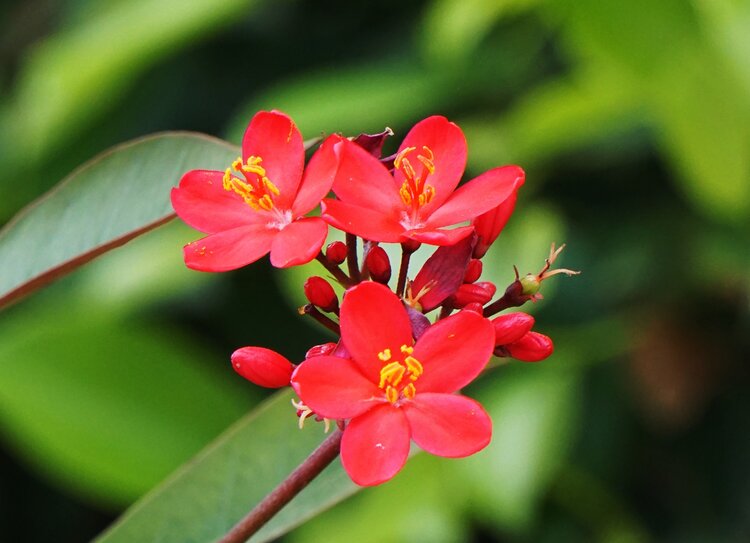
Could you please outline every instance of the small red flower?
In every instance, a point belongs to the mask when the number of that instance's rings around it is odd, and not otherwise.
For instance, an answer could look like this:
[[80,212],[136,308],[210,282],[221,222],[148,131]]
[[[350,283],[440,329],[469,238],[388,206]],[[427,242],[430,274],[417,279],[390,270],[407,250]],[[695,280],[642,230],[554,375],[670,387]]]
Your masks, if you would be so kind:
[[436,245],[451,245],[470,234],[473,227],[467,226],[451,229],[445,229],[489,211],[508,198],[524,174],[518,166],[507,166],[490,170],[456,190],[465,168],[467,153],[466,141],[460,128],[442,116],[432,116],[420,122],[407,134],[395,158],[393,174],[377,159],[352,141],[342,139],[335,149],[339,167],[333,185],[333,190],[339,200],[327,199],[322,202],[323,218],[335,227],[372,241],[387,242],[414,241]]
[[491,438],[491,419],[476,401],[453,393],[472,381],[484,368],[493,350],[495,334],[492,324],[474,312],[461,312],[431,325],[414,343],[410,320],[402,303],[387,287],[373,282],[364,282],[348,291],[342,303],[340,320],[342,340],[351,357],[320,356],[309,358],[296,369],[292,377],[292,385],[303,403],[319,416],[331,419],[350,419],[345,428],[341,448],[342,465],[355,483],[362,485],[375,485],[389,480],[403,467],[409,452],[411,440],[428,452],[445,457],[465,457],[486,447]]
[[184,256],[187,267],[202,271],[227,271],[252,263],[271,251],[271,264],[277,267],[285,267],[307,263],[317,255],[327,235],[327,224],[319,218],[303,218],[330,190],[336,165],[327,151],[339,138],[327,140],[311,160],[303,179],[304,147],[301,134],[291,119],[282,113],[273,111],[257,113],[250,122],[242,142],[242,156],[224,171],[193,170],[184,175],[178,187],[172,189],[172,204],[179,217],[192,227],[209,235],[184,247]]

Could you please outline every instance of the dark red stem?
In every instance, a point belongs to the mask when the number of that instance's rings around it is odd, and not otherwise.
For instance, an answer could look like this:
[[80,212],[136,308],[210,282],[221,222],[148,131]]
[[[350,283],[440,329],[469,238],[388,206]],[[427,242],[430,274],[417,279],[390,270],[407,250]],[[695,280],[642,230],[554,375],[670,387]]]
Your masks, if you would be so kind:
[[307,304],[299,309],[300,314],[306,314],[310,316],[337,335],[341,336],[340,325],[319,311],[316,307],[311,304]]
[[321,251],[316,257],[316,258],[333,276],[344,288],[348,288],[353,284],[351,279],[340,269],[338,265],[332,263]]
[[337,429],[326,439],[282,482],[257,505],[222,538],[218,543],[244,543],[264,525],[300,492],[334,460],[339,455],[342,432]]
[[357,237],[353,234],[346,233],[346,243],[348,250],[347,263],[349,275],[355,284],[360,282],[360,272],[358,263],[357,248]]
[[402,255],[397,283],[396,295],[400,297],[403,295],[405,288],[409,264],[410,258],[413,252],[402,246]]

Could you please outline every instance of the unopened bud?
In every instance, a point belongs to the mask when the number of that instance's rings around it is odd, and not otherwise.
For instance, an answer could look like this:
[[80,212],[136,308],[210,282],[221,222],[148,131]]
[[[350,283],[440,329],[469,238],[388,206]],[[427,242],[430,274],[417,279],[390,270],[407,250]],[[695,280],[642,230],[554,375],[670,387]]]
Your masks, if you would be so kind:
[[305,357],[306,360],[317,356],[322,356],[331,355],[336,348],[337,344],[332,342],[316,345],[312,347],[306,352]]
[[334,264],[339,265],[345,261],[347,257],[348,251],[346,244],[340,241],[334,241],[327,246],[326,251],[326,256],[329,261]]
[[502,315],[492,320],[496,335],[495,346],[501,346],[516,342],[529,332],[533,327],[535,320],[531,315],[520,312],[515,312]]
[[471,284],[464,284],[460,286],[452,298],[452,303],[454,307],[461,308],[471,303],[479,303],[483,305],[490,301],[496,292],[496,288],[494,284],[490,282],[479,282]]
[[473,283],[477,281],[482,274],[483,266],[482,261],[477,259],[473,259],[469,261],[469,262],[465,271],[463,282],[466,283]]
[[338,299],[330,283],[321,277],[315,276],[308,278],[304,285],[304,289],[305,295],[310,303],[315,306],[326,312],[334,312],[338,310]]
[[541,281],[538,276],[530,273],[519,279],[521,286],[522,290],[522,294],[527,296],[531,296],[535,294],[539,291],[541,285]]
[[483,316],[483,304],[477,302],[473,302],[468,304],[463,307],[462,311],[470,311],[476,313],[481,316]]
[[543,360],[552,354],[554,347],[552,340],[548,336],[535,332],[529,332],[517,341],[505,346],[509,356],[521,361],[528,362],[537,362]]
[[365,261],[366,266],[373,280],[383,284],[387,284],[391,276],[391,265],[388,256],[383,248],[379,246],[373,246],[368,252]]
[[235,351],[231,357],[232,366],[238,374],[257,385],[269,388],[280,388],[290,384],[290,380],[294,367],[286,358],[272,350],[260,347],[244,347]]
[[525,174],[520,168],[513,166],[507,166],[503,171],[508,175],[515,176],[514,183],[514,189],[510,196],[503,202],[495,208],[479,216],[472,220],[472,224],[478,237],[478,241],[474,248],[473,253],[474,258],[482,258],[492,244],[497,238],[507,223],[514,210],[517,198],[517,191],[525,183]]

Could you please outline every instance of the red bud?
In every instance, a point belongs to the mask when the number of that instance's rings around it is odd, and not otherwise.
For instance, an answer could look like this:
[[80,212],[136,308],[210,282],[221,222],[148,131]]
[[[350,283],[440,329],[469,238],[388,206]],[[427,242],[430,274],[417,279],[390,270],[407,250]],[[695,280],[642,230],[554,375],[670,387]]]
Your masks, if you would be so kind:
[[312,347],[306,352],[305,357],[306,360],[313,357],[320,356],[331,355],[336,348],[336,343],[329,342],[324,344],[316,345]]
[[334,312],[338,310],[338,299],[331,285],[323,278],[316,276],[309,277],[304,285],[304,292],[309,302],[315,306],[326,312]]
[[369,250],[365,260],[365,263],[372,279],[383,284],[387,284],[391,276],[391,266],[387,253],[379,246],[374,246]]
[[491,300],[496,291],[495,285],[490,282],[480,282],[471,284],[464,284],[460,286],[452,298],[453,307],[461,308],[471,303],[479,303],[483,305]]
[[476,302],[472,302],[463,307],[462,311],[471,311],[483,316],[483,304]]
[[293,369],[293,365],[284,357],[272,350],[260,347],[244,347],[235,351],[231,356],[232,366],[238,374],[257,385],[269,388],[279,388],[289,385]]
[[483,268],[482,261],[477,259],[471,259],[468,264],[464,275],[463,282],[466,283],[473,283],[477,281],[481,275]]
[[552,354],[554,347],[552,340],[548,336],[535,332],[529,332],[519,340],[506,346],[507,351],[510,356],[518,360],[526,362],[537,362],[546,358]]
[[492,320],[496,335],[496,346],[506,345],[518,341],[532,329],[535,321],[534,317],[525,313],[519,312],[515,312],[502,315]]
[[346,260],[348,252],[346,244],[340,241],[334,241],[327,246],[326,251],[326,256],[331,263],[338,265],[342,263]]
[[513,212],[516,204],[518,189],[522,186],[526,178],[522,176],[516,180],[516,186],[514,192],[503,202],[495,208],[479,216],[472,221],[478,240],[473,252],[474,258],[482,258],[492,244],[497,238],[505,226]]

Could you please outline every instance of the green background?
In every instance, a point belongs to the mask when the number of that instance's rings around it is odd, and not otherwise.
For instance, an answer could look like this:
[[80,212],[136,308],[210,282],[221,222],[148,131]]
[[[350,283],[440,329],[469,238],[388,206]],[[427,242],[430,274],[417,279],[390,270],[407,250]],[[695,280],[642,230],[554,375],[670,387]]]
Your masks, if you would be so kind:
[[[161,130],[196,130],[237,143],[256,110],[277,108],[293,116],[306,138],[336,131],[349,135],[391,127],[396,133],[391,149],[415,121],[433,113],[444,114],[464,128],[469,144],[468,178],[496,165],[518,163],[528,172],[515,215],[485,260],[485,279],[509,284],[514,263],[523,272],[537,271],[552,241],[568,243],[561,264],[584,272],[574,279],[557,278],[544,285],[545,299],[533,306],[537,329],[554,337],[557,352],[542,365],[507,364],[481,379],[469,391],[493,414],[493,445],[473,458],[451,461],[418,454],[393,482],[357,494],[285,536],[291,542],[381,541],[746,541],[750,536],[750,374],[750,37],[750,3],[742,0],[505,0],[439,0],[424,2],[326,2],[226,0],[34,0],[0,5],[0,225],[101,150]],[[174,222],[142,237],[0,313],[0,533],[10,541],[80,541],[94,538],[124,510],[261,401],[265,393],[236,377],[227,356],[240,345],[265,345],[298,360],[310,345],[328,340],[325,332],[295,315],[305,275],[322,273],[318,267],[273,274],[266,261],[229,274],[207,275],[184,270],[180,247],[197,234]],[[266,432],[271,440],[316,440],[313,425],[299,439],[291,406]],[[40,239],[3,260],[0,269],[17,271],[52,250]],[[96,194],[103,206],[123,197],[118,164],[113,164],[111,190]],[[170,176],[189,158],[168,149],[159,154]]]

